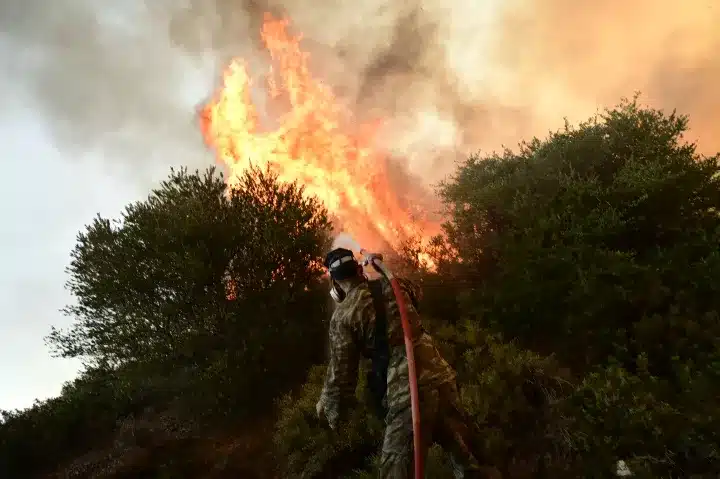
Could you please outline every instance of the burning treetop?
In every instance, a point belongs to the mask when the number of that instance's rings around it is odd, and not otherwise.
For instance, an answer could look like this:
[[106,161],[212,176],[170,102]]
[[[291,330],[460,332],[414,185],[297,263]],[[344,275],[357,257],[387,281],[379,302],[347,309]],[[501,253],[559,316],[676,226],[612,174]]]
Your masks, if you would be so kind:
[[436,225],[418,223],[401,205],[389,182],[387,158],[372,147],[372,141],[378,125],[349,126],[347,120],[352,116],[334,96],[330,88],[311,74],[308,67],[309,54],[300,49],[301,35],[293,36],[287,32],[288,20],[275,19],[267,13],[260,36],[272,59],[272,66],[266,80],[266,93],[272,107],[283,103],[283,112],[273,116],[274,128],[262,128],[261,111],[253,101],[252,89],[254,85],[244,59],[234,59],[224,73],[222,86],[202,111],[201,126],[206,143],[215,149],[219,161],[228,168],[230,185],[250,164],[269,169],[285,182],[295,181],[305,189],[306,193],[318,197],[336,219],[337,225],[355,236],[366,247],[397,246],[399,241],[417,234],[419,229],[437,231]]

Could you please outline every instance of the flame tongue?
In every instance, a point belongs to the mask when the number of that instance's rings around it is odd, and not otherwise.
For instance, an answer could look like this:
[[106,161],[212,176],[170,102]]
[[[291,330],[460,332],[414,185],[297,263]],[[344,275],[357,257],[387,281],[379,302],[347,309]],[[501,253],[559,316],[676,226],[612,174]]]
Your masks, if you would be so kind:
[[305,188],[306,193],[318,197],[343,229],[359,240],[365,247],[376,248],[387,246],[396,247],[400,241],[416,233],[419,226],[401,206],[391,187],[387,174],[387,158],[375,152],[371,146],[376,125],[351,128],[344,122],[349,116],[328,87],[311,75],[308,68],[308,54],[300,49],[300,36],[291,36],[287,30],[288,22],[266,14],[262,30],[262,40],[274,62],[265,90],[273,105],[282,102],[288,107],[279,117],[275,129],[261,129],[260,116],[251,97],[252,82],[245,61],[234,59],[224,73],[223,84],[211,102],[204,107],[201,116],[201,126],[206,143],[215,149],[219,161],[229,169],[228,181],[231,186],[251,163],[262,168],[268,167],[284,182],[296,181]]

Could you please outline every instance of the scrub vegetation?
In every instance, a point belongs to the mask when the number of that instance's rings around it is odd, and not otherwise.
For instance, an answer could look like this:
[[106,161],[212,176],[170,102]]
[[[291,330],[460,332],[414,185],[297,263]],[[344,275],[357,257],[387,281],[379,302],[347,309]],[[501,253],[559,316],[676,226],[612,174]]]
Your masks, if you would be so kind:
[[[479,454],[510,477],[587,478],[614,477],[617,460],[624,460],[635,477],[718,477],[720,464],[720,156],[702,157],[682,137],[688,118],[646,108],[631,99],[586,121],[497,154],[471,156],[438,190],[448,212],[443,234],[424,249],[438,265],[432,273],[413,261],[420,247],[409,241],[402,255],[404,272],[424,287],[419,311],[447,357],[458,370],[462,400],[483,433]],[[145,200],[129,205],[117,221],[98,216],[78,236],[68,271],[68,286],[77,301],[65,310],[74,319],[69,329],[52,331],[46,339],[57,356],[83,358],[85,371],[56,397],[21,411],[3,411],[0,427],[0,477],[221,478],[351,478],[372,477],[383,426],[369,411],[361,381],[354,415],[335,433],[315,419],[315,404],[322,384],[327,322],[331,306],[318,261],[329,248],[331,227],[324,206],[266,171],[250,170],[230,195],[222,176],[211,169],[204,172],[175,171]],[[429,478],[452,477],[443,450],[435,447],[428,461]]]

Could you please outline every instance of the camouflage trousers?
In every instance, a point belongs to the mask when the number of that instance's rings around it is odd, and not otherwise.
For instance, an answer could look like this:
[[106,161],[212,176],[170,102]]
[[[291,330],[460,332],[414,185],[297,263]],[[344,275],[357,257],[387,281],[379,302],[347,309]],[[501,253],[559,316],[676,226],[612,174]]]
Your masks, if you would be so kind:
[[[455,383],[449,383],[436,389],[420,392],[420,405],[423,448],[422,454],[426,458],[429,447],[436,442],[450,455],[455,479],[484,478],[500,478],[493,468],[484,467],[479,464],[472,446],[477,440],[477,432],[470,426],[459,400],[459,395]],[[386,426],[381,455],[380,479],[411,479],[414,475],[412,414],[409,397],[406,401],[390,406],[386,419]]]

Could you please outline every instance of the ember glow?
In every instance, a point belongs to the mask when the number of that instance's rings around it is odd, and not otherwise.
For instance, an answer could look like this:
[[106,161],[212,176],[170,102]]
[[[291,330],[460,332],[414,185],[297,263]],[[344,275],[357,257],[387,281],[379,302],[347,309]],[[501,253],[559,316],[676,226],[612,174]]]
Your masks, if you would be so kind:
[[[382,126],[381,122],[371,125],[355,125],[352,120],[352,113],[342,106],[329,87],[311,74],[308,65],[309,55],[301,50],[300,37],[288,33],[288,20],[275,18],[268,14],[264,18],[261,36],[272,63],[270,73],[260,85],[256,85],[244,59],[234,59],[224,73],[222,86],[201,113],[201,126],[206,143],[215,150],[219,162],[226,167],[230,186],[252,165],[264,169],[268,167],[284,182],[296,182],[305,188],[305,192],[320,199],[334,218],[336,227],[349,233],[367,248],[395,248],[406,238],[435,234],[439,231],[438,225],[420,219],[403,208],[389,181],[387,156],[372,147],[374,136]],[[266,96],[268,107],[260,108],[252,99],[261,90]],[[282,104],[281,112],[274,114],[269,111]]]

